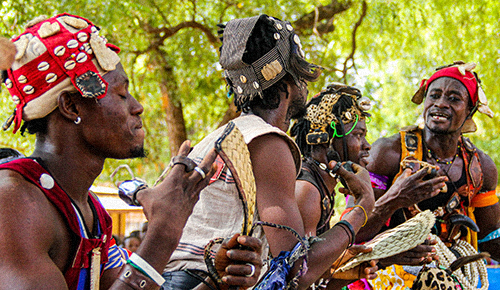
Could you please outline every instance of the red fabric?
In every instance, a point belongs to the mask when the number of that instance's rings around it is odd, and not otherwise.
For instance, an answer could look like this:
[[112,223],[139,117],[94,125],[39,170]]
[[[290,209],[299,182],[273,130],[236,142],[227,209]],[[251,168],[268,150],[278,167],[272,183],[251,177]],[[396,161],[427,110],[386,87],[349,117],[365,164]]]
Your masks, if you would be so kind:
[[424,79],[421,84],[421,86],[425,84],[425,88],[426,92],[431,83],[435,80],[441,77],[448,77],[453,78],[461,82],[466,88],[472,101],[473,105],[476,105],[478,99],[478,95],[477,91],[478,89],[478,85],[476,77],[470,72],[466,71],[465,75],[461,74],[457,67],[447,67],[449,68],[440,69],[430,77],[427,81]]
[[17,172],[31,182],[39,187],[49,200],[58,210],[65,219],[70,230],[77,239],[78,245],[78,250],[69,269],[64,274],[69,289],[75,289],[78,284],[78,280],[81,269],[90,267],[92,249],[99,247],[101,250],[101,264],[105,264],[108,260],[108,251],[112,238],[112,222],[111,218],[100,203],[90,193],[89,196],[96,210],[98,219],[102,233],[100,238],[96,239],[87,239],[82,237],[76,213],[67,194],[55,183],[53,188],[49,190],[42,187],[40,183],[40,176],[43,174],[49,174],[40,164],[33,160],[28,158],[22,158],[0,165],[0,169],[9,169]]
[[[16,107],[16,115],[14,121],[14,133],[19,129],[22,119],[23,108],[30,101],[39,97],[69,77],[75,88],[82,93],[76,85],[75,81],[77,77],[89,71],[95,72],[99,77],[106,87],[105,92],[97,97],[99,99],[106,95],[108,84],[100,75],[98,70],[92,61],[94,57],[93,53],[88,54],[83,45],[89,45],[92,28],[96,29],[91,21],[81,17],[64,13],[43,21],[31,27],[27,28],[25,32],[12,40],[14,42],[21,38],[21,36],[31,34],[41,41],[46,50],[44,53],[15,70],[7,70],[8,78],[12,81],[13,85],[9,90],[10,94],[19,98],[20,102]],[[88,26],[73,33],[66,29],[62,23],[63,21],[57,19],[62,16],[68,16],[78,18],[88,23]],[[60,31],[52,35],[45,38],[41,38],[38,33],[39,29],[45,23],[55,24],[59,25]],[[50,73],[57,75],[57,80],[51,83],[46,82],[46,76]],[[75,68],[68,70],[64,67],[65,63],[71,60],[75,60]],[[45,71],[39,71],[38,66],[43,61],[48,63],[50,67]],[[65,51],[61,56],[56,56],[54,50],[60,46],[64,47]],[[27,85],[33,86],[34,90],[33,94],[26,94],[23,89]],[[86,54],[87,60],[83,62],[76,62],[76,57],[80,54]],[[81,33],[87,34],[87,39],[81,43],[77,36]],[[67,47],[69,40],[74,40],[79,44],[72,48]],[[118,53],[120,50],[117,46],[110,44],[106,44],[109,48]],[[25,76],[27,80],[25,83],[21,83],[17,80],[21,75]]]

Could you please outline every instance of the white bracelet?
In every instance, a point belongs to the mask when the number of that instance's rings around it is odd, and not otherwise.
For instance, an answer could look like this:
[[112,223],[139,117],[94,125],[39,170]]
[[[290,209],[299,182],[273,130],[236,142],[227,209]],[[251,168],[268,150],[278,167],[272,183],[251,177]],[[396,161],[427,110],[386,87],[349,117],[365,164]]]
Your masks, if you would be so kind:
[[129,260],[142,269],[157,285],[161,286],[165,281],[165,280],[150,264],[137,254],[133,253],[129,258]]

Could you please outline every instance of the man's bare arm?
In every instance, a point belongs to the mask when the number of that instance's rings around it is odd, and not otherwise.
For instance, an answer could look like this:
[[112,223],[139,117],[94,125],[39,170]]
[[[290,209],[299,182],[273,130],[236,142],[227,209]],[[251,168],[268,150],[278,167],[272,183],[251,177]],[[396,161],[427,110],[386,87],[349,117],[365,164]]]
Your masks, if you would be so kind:
[[[480,230],[478,234],[478,239],[482,239],[492,232],[499,228],[500,228],[500,206],[498,202],[496,204],[485,207],[479,207],[475,209],[474,214],[476,218],[476,222]],[[483,188],[482,186],[481,192],[485,192],[495,190],[497,185],[498,180],[497,169],[495,164],[489,156],[480,151],[479,151],[484,177]],[[490,253],[493,259],[500,260],[500,239],[496,239],[491,241],[480,244],[480,249]]]
[[[68,243],[57,250],[57,238],[68,238],[59,227],[65,227],[64,221],[40,190],[17,173],[7,170],[0,170],[0,255],[2,259],[0,266],[0,289],[67,289],[66,283],[60,268],[67,266],[67,259],[60,259],[59,255],[69,252],[69,240],[64,241]],[[51,254],[55,256],[56,263],[52,258]]]

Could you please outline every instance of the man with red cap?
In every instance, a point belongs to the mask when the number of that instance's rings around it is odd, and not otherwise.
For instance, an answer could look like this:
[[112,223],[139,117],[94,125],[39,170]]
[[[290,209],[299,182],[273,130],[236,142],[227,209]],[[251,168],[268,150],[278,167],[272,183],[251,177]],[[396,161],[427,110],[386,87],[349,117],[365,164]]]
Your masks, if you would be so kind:
[[[424,101],[423,126],[412,126],[404,128],[396,135],[378,140],[374,143],[370,152],[371,160],[367,167],[370,173],[378,205],[383,204],[387,206],[376,206],[379,210],[373,212],[371,219],[388,222],[375,227],[366,227],[362,230],[367,237],[372,237],[378,230],[396,226],[421,211],[430,209],[436,217],[436,224],[432,231],[448,246],[457,244],[458,240],[463,240],[478,249],[489,252],[494,259],[500,260],[500,209],[495,190],[497,185],[497,170],[495,164],[489,156],[475,146],[462,134],[476,131],[476,126],[472,118],[477,110],[493,118],[493,113],[487,105],[487,101],[477,74],[472,70],[477,66],[473,63],[456,62],[450,65],[441,67],[428,79],[422,81],[419,89],[411,100],[418,105]],[[426,193],[420,189],[413,191],[415,196],[394,194],[386,195],[386,191],[400,174],[411,174],[409,168],[414,172],[420,166],[435,166],[438,175],[447,177],[446,185],[437,195]],[[409,204],[414,201],[424,200],[409,207],[399,208],[397,204]],[[393,202],[399,198],[402,202]],[[394,273],[399,269],[393,269]]]
[[[111,219],[96,197],[89,189],[102,170],[107,158],[124,159],[144,156],[144,135],[141,118],[143,107],[128,91],[129,80],[120,62],[117,47],[108,43],[99,33],[99,29],[87,19],[69,14],[61,14],[51,18],[40,17],[27,24],[25,32],[12,40],[13,45],[2,40],[0,44],[2,72],[2,78],[16,106],[12,115],[3,126],[4,131],[14,122],[14,130],[36,134],[35,149],[30,157],[13,157],[0,163],[0,273],[1,289],[156,289],[165,281],[159,273],[165,266],[178,243],[184,226],[203,188],[215,171],[213,164],[216,156],[214,149],[197,165],[186,157],[190,150],[188,140],[180,147],[179,156],[174,157],[170,171],[163,181],[152,188],[137,180],[126,181],[120,191],[133,205],[142,205],[149,222],[148,234],[136,252],[128,257],[111,242]],[[233,236],[219,251],[217,272],[230,285],[248,286],[256,283],[256,277],[248,277],[234,261],[251,264],[258,274],[260,267],[260,241],[254,238]],[[234,249],[241,245],[250,250]]]

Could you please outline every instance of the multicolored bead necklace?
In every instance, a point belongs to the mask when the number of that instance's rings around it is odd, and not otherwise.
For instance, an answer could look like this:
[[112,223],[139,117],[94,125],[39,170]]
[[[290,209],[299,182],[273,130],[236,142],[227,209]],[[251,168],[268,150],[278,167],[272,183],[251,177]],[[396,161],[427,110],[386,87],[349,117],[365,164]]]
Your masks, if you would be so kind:
[[429,149],[427,149],[429,158],[433,158],[437,163],[442,164],[449,165],[453,163],[458,156],[460,151],[460,145],[458,145],[457,148],[457,152],[453,158],[452,160],[448,161],[443,161],[438,158],[437,157],[434,152],[433,152]]

